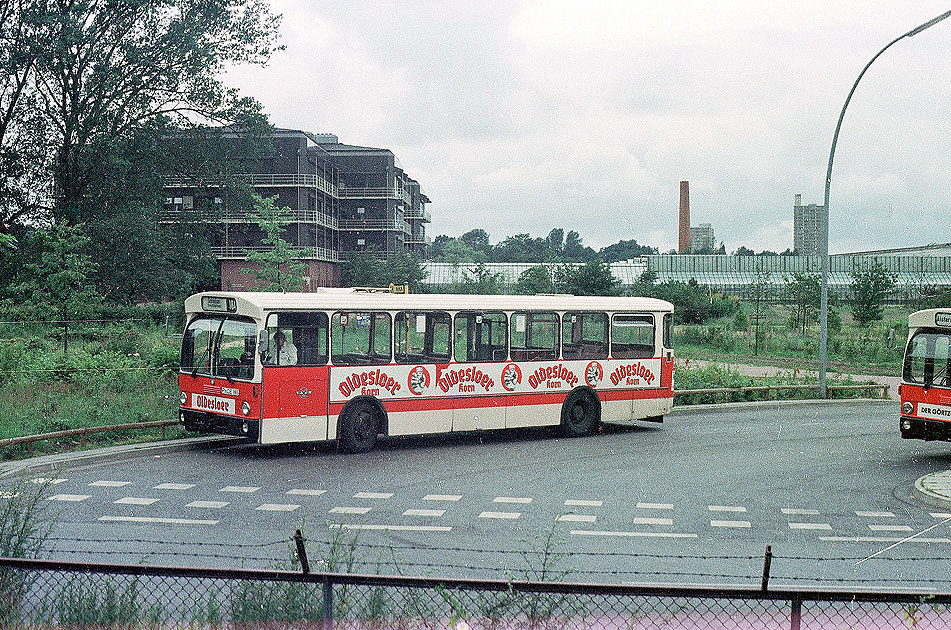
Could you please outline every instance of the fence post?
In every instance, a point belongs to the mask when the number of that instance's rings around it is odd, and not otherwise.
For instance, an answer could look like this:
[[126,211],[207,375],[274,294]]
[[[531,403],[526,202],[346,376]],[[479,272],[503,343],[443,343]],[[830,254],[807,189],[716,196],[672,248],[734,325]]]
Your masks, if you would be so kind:
[[323,589],[323,630],[332,630],[333,624],[333,585],[329,576],[325,576],[322,587]]
[[303,538],[301,530],[297,529],[294,535],[294,541],[296,545],[297,553],[298,558],[301,564],[302,571],[305,575],[310,573],[310,569]]
[[791,607],[790,630],[800,630],[801,622],[801,614],[802,600],[799,598],[793,598],[791,601]]
[[771,546],[767,545],[764,559],[764,563],[761,587],[761,591],[767,591],[768,584],[770,573],[770,568],[772,556],[771,550]]

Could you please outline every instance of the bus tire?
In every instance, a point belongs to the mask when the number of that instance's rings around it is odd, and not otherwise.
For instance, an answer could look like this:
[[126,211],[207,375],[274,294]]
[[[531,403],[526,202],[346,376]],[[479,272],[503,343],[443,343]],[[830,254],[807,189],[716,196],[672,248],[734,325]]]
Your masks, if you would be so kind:
[[600,404],[595,394],[586,389],[578,389],[571,392],[567,397],[563,405],[561,416],[561,429],[566,436],[577,437],[590,434],[596,431],[600,423]]
[[340,417],[340,441],[345,451],[352,453],[363,453],[372,450],[376,444],[381,427],[381,414],[377,407],[368,400],[357,400],[348,405]]

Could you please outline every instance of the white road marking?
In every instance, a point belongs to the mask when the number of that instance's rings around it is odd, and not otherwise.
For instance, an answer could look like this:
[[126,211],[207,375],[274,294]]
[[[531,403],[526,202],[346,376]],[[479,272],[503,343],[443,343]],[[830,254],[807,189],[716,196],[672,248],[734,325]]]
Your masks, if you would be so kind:
[[38,485],[48,484],[51,485],[57,485],[63,483],[68,480],[64,478],[49,478],[39,477],[31,479],[31,483]]
[[301,505],[293,504],[276,504],[266,503],[254,508],[258,511],[283,512],[289,512],[298,509]]
[[855,511],[856,515],[861,517],[878,518],[894,518],[895,514],[891,512],[860,511]]
[[142,523],[165,524],[196,525],[217,525],[221,521],[213,520],[203,520],[170,518],[139,517],[129,516],[102,516],[97,520],[107,522],[123,522]]
[[123,487],[131,484],[131,482],[123,481],[118,481],[100,480],[89,484],[89,486],[94,487],[109,487],[114,488]]
[[306,489],[290,489],[285,494],[289,495],[312,496],[320,496],[326,493],[326,490]]
[[725,520],[711,520],[710,523],[711,527],[736,528],[751,528],[751,522],[747,521]]
[[198,500],[192,502],[185,505],[185,507],[189,507],[211,509],[218,509],[223,508],[230,504],[230,502],[216,501],[206,501]]
[[369,524],[330,524],[329,528],[336,529],[361,530],[380,531],[401,531],[424,532],[448,532],[452,530],[452,527],[446,526],[417,526],[395,525]]
[[163,490],[176,490],[181,491],[188,490],[196,486],[193,484],[167,483],[163,483],[156,486],[152,489]]
[[460,495],[449,495],[433,494],[429,494],[425,496],[424,495],[423,500],[428,501],[436,501],[455,502],[459,501],[463,497]]
[[587,536],[624,537],[672,538],[689,538],[694,539],[698,538],[698,534],[684,533],[651,532],[613,531],[578,530],[571,530],[570,535]]
[[654,525],[669,526],[673,524],[672,519],[664,518],[635,517],[632,524],[639,525]]
[[837,542],[872,543],[921,543],[930,544],[934,543],[947,544],[951,544],[951,539],[947,538],[913,538],[905,539],[894,537],[820,537],[818,538],[823,541]]
[[748,508],[740,506],[732,506],[710,505],[708,507],[708,511],[715,512],[723,512],[746,513]]
[[520,518],[521,513],[513,512],[497,512],[485,511],[479,514],[479,518],[496,519],[507,519],[512,520]]
[[518,497],[496,497],[493,501],[494,503],[517,504],[528,504],[532,502],[532,498]]
[[367,507],[353,507],[339,506],[331,509],[329,513],[338,514],[348,514],[361,515],[366,514],[373,508]]
[[557,521],[562,522],[575,522],[594,523],[596,520],[596,516],[592,515],[574,514],[563,514],[557,518]]
[[933,518],[944,519],[951,518],[951,513],[943,513],[938,512],[934,513],[930,513],[930,514]]
[[156,498],[136,497],[125,497],[113,502],[116,504],[131,505],[139,505],[143,506],[152,505],[160,500]]
[[446,510],[422,509],[408,509],[403,512],[403,516],[437,517],[443,516]]
[[792,523],[788,523],[789,528],[793,530],[831,530],[832,528],[830,524],[824,523],[794,523],[790,522]]
[[802,509],[784,508],[780,511],[785,515],[808,516],[815,516],[819,515],[819,511],[814,509]]
[[360,492],[352,496],[353,498],[360,499],[389,499],[395,495],[392,493],[384,493],[364,492]]
[[909,532],[914,530],[910,526],[898,525],[893,526],[889,525],[878,525],[870,524],[868,526],[870,530],[877,532]]
[[225,487],[220,489],[220,492],[243,493],[249,494],[258,491],[260,487],[231,486],[230,486]]
[[594,500],[565,500],[564,503],[565,506],[592,507],[602,507],[603,503],[602,501]]
[[48,500],[54,501],[71,502],[80,502],[90,498],[91,495],[58,494],[56,495],[50,496]]
[[652,509],[671,510],[674,508],[673,504],[659,503],[653,503],[639,502],[636,504],[636,508],[641,509]]

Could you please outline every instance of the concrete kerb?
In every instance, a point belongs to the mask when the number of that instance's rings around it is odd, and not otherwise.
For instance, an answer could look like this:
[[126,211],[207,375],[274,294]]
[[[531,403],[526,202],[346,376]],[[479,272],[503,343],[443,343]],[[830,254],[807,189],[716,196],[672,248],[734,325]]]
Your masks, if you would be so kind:
[[[27,471],[54,471],[65,467],[119,460],[165,452],[178,452],[196,448],[237,444],[243,442],[243,438],[215,435],[154,442],[141,443],[56,454],[21,460],[0,463],[0,481]],[[695,405],[676,407],[668,416],[689,415],[712,411],[725,413],[734,410],[747,410],[754,409],[771,410],[790,405],[839,405],[860,403],[883,405],[896,404],[895,401],[876,399],[838,399],[834,400],[800,400],[764,401]]]
[[65,467],[71,467],[87,463],[98,463],[128,459],[138,456],[185,451],[189,449],[242,442],[241,438],[215,435],[154,442],[147,442],[95,449],[62,453],[0,463],[0,480],[15,476],[27,471],[36,472],[55,471]]
[[914,485],[915,495],[918,499],[927,504],[936,507],[947,509],[951,509],[951,470],[946,470],[929,474],[922,477],[917,480]]

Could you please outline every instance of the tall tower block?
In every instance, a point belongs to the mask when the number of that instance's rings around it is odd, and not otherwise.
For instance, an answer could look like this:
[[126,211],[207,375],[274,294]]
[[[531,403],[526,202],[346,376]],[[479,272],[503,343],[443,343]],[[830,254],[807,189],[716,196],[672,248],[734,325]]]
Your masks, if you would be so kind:
[[680,181],[679,229],[678,252],[682,254],[687,252],[690,247],[690,217],[689,194],[689,181]]

